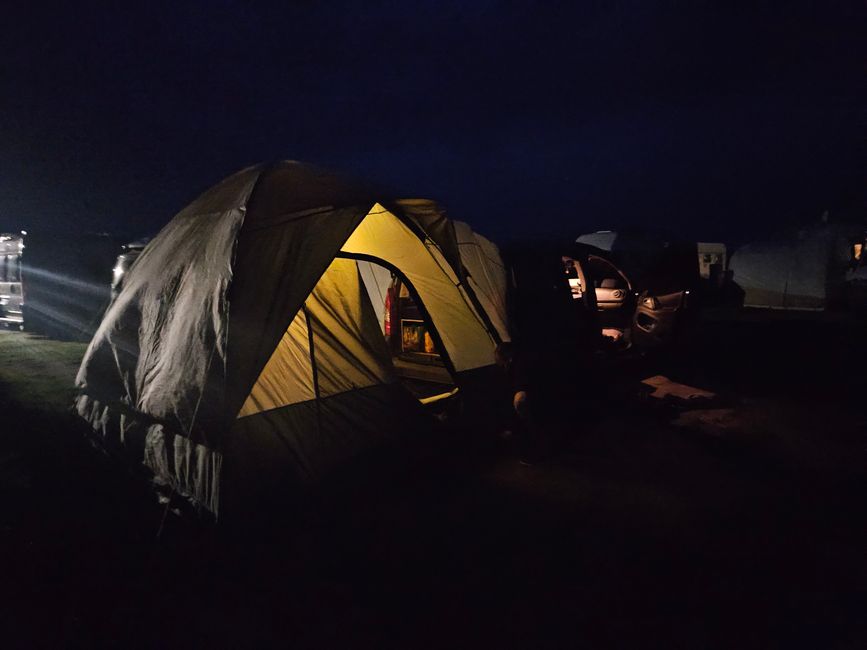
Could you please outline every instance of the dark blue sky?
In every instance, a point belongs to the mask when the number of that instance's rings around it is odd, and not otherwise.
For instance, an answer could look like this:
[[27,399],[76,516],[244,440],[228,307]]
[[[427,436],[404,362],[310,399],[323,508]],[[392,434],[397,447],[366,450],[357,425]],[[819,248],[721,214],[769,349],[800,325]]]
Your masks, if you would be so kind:
[[202,190],[239,168],[264,160],[290,158],[318,163],[392,186],[398,194],[439,198],[456,216],[501,239],[538,233],[572,235],[590,229],[635,224],[662,226],[701,238],[737,239],[817,217],[824,208],[865,207],[867,112],[867,11],[863,2],[741,2],[605,0],[596,2],[444,1],[246,3],[212,1],[197,3],[145,3],[138,9],[70,3],[63,8],[6,10],[0,72],[0,229],[73,227],[139,234],[157,229]]

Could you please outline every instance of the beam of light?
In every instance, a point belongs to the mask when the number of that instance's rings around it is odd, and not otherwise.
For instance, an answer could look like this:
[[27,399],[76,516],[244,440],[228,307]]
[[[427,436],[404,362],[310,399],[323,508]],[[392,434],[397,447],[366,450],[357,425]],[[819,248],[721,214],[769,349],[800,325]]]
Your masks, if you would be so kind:
[[[35,302],[31,301],[26,303],[26,312],[24,318],[25,330],[29,324],[41,320],[45,323],[69,333],[85,335],[89,340],[95,335],[100,326],[105,315],[108,304],[108,299],[99,305],[93,304],[82,306],[74,301],[69,301],[67,296],[63,296],[67,299],[66,306],[80,306],[80,309],[71,310],[63,309],[64,305],[58,305],[59,309],[40,300]],[[139,357],[139,348],[136,340],[129,340],[122,335],[112,337],[111,346],[134,358]],[[119,372],[122,377],[124,372],[118,367]],[[40,328],[37,326],[37,333]]]
[[70,288],[75,288],[83,292],[102,297],[106,295],[109,291],[108,283],[102,284],[94,283],[49,271],[28,265],[25,262],[22,266],[22,277],[24,278],[25,290],[28,276],[39,278],[50,281],[58,285]]
[[99,314],[93,313],[91,319],[86,320],[66,311],[55,309],[50,306],[40,303],[26,302],[27,312],[25,316],[25,328],[29,320],[33,320],[30,314],[37,313],[48,321],[60,325],[77,332],[93,334],[98,326],[98,318]]
[[24,303],[29,304],[40,297],[45,296],[50,298],[57,303],[74,304],[80,304],[85,309],[96,303],[108,302],[110,292],[108,288],[103,289],[99,294],[93,294],[85,295],[81,292],[72,291],[64,287],[41,284],[37,287],[29,286],[25,278],[24,287],[26,302]]

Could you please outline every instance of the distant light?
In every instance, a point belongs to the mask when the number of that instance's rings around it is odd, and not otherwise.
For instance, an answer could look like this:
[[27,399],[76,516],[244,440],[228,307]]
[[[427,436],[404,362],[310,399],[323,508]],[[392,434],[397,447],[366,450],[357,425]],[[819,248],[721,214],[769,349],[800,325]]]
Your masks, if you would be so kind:
[[22,229],[21,234],[26,236],[28,234],[27,231],[23,230]]

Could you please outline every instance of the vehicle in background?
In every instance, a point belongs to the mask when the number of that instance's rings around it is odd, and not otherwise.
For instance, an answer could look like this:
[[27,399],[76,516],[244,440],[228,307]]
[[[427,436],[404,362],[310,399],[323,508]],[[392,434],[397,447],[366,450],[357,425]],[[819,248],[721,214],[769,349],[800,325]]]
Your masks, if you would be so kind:
[[575,243],[589,245],[602,250],[625,271],[634,277],[667,275],[676,284],[680,284],[690,289],[694,302],[711,303],[720,302],[732,277],[727,268],[727,248],[724,243],[686,241],[660,230],[642,229],[632,229],[619,231],[601,231],[580,235]]
[[395,371],[412,393],[423,400],[434,395],[440,395],[453,389],[455,381],[448,369],[437,342],[437,336],[428,314],[421,308],[409,285],[398,275],[391,272],[385,296],[382,324],[384,337],[391,352]]
[[665,273],[671,276],[680,276],[679,283],[694,284],[699,274],[700,257],[696,243],[684,240],[662,230],[633,228],[616,231],[600,231],[579,235],[576,239],[576,243],[591,246],[606,253],[608,258],[617,263],[620,268],[636,276]]
[[24,237],[19,260],[22,298],[21,307],[24,330],[61,340],[90,340],[110,299],[110,289],[106,271],[118,253],[119,241],[107,233],[98,233],[43,231],[29,231]]
[[394,356],[420,363],[442,365],[441,355],[437,351],[429,326],[417,304],[411,295],[408,286],[398,277],[393,275],[386,299],[384,332]]
[[599,334],[623,351],[632,347],[647,349],[669,342],[683,324],[691,291],[690,285],[678,282],[677,276],[628,275],[602,250],[591,246],[576,244],[568,255],[562,256],[564,274],[568,282],[572,299],[583,303],[587,310],[594,313]]
[[126,275],[147,244],[151,239],[151,237],[146,237],[127,244],[122,247],[123,251],[117,258],[114,266],[112,270],[111,295],[112,299],[116,298],[123,286]]
[[548,367],[557,368],[592,362],[599,352],[614,353],[641,352],[668,344],[683,330],[689,321],[691,289],[668,278],[633,275],[616,262],[608,252],[589,245],[549,242],[536,242],[511,246],[504,255],[509,269],[509,312],[514,341],[521,347],[528,349]]
[[727,248],[724,243],[712,242],[697,242],[697,249],[699,264],[699,277],[711,287],[717,289],[722,289],[729,278],[727,275]]
[[21,259],[24,248],[24,236],[26,232],[18,234],[0,234],[0,325],[11,328],[23,329],[23,304],[24,300],[21,273]]

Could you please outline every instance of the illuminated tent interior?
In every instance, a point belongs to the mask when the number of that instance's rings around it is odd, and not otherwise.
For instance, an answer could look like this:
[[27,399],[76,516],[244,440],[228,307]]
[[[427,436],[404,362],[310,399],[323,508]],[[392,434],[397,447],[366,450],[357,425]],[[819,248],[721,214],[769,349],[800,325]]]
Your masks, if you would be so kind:
[[[86,351],[77,379],[77,410],[94,428],[104,445],[143,462],[157,482],[219,516],[262,496],[315,484],[339,472],[348,463],[395,442],[422,435],[436,424],[425,405],[458,394],[464,378],[491,370],[496,343],[508,339],[505,317],[505,274],[496,247],[463,224],[456,225],[430,200],[392,200],[380,192],[303,164],[287,162],[243,170],[210,189],[170,221],[139,256]],[[424,348],[413,355],[397,353],[387,339],[387,295],[391,286],[400,286],[402,298],[416,313],[392,326],[423,337]],[[403,376],[413,367],[428,379],[424,398],[410,391]]]

